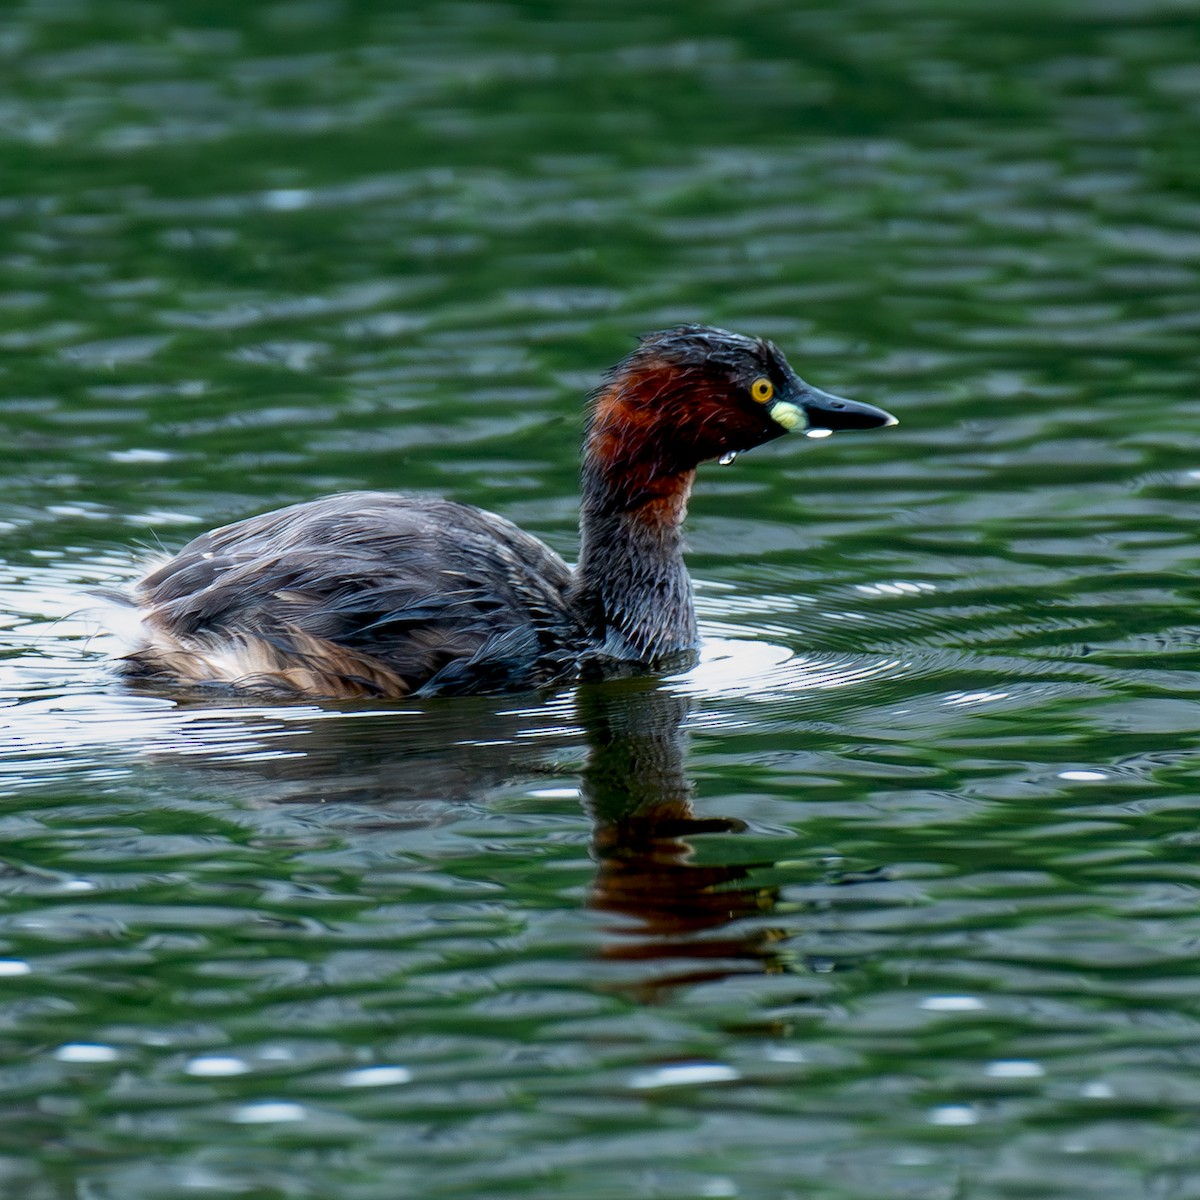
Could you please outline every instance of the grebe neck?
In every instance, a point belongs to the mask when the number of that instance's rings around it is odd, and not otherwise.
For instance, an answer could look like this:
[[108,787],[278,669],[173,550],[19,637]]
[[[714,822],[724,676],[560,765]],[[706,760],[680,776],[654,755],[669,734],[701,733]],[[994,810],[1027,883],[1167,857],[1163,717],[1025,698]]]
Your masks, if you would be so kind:
[[654,471],[645,462],[606,467],[589,438],[582,474],[581,550],[571,602],[599,654],[605,657],[651,665],[695,651],[698,638],[691,583],[684,564],[682,527],[695,470]]

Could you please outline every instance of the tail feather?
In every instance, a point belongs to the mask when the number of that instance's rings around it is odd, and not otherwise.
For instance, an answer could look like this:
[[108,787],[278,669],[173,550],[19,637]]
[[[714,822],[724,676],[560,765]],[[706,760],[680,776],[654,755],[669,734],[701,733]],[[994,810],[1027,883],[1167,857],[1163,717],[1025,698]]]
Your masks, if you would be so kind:
[[80,615],[94,620],[101,632],[112,636],[118,641],[118,647],[114,652],[118,658],[134,653],[148,645],[149,635],[143,619],[143,614],[131,594],[116,588],[93,588],[86,593],[97,602],[80,610]]

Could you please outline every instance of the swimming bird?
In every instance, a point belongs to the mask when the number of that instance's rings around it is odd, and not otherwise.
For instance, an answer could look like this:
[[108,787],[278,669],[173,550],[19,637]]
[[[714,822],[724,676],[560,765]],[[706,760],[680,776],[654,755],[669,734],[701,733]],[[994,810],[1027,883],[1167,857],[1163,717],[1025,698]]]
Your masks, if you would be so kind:
[[800,380],[773,342],[689,323],[642,336],[636,348],[609,371],[591,397],[582,454],[579,564],[572,570],[551,548],[496,514],[441,498],[358,491],[297,504],[205,532],[143,578],[123,600],[139,614],[133,644],[117,662],[124,676],[179,692],[201,689],[286,698],[391,698],[507,691],[565,682],[584,675],[649,672],[686,661],[699,645],[692,587],[684,562],[682,527],[697,465],[709,460],[726,460],[793,430],[826,431],[892,426],[897,420],[880,408],[827,394]]

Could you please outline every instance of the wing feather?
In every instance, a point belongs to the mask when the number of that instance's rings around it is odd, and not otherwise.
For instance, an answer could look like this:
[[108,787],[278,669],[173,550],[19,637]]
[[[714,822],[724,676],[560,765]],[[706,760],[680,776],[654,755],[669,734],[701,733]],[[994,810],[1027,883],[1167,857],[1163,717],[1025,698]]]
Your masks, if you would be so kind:
[[584,637],[565,600],[572,573],[552,550],[494,514],[448,501],[377,493],[351,493],[278,510],[203,534],[140,582],[135,597],[144,610],[145,642],[124,659],[127,674],[230,686],[244,690],[332,696],[464,692],[537,685],[567,675]]

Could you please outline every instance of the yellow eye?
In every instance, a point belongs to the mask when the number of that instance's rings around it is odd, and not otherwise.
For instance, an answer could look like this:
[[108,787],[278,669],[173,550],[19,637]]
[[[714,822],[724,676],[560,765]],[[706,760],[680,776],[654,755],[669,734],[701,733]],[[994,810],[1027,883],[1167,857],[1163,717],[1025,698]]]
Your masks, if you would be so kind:
[[774,388],[772,383],[767,377],[760,377],[753,382],[750,391],[752,398],[759,403],[766,403],[771,399],[774,393]]

